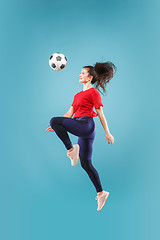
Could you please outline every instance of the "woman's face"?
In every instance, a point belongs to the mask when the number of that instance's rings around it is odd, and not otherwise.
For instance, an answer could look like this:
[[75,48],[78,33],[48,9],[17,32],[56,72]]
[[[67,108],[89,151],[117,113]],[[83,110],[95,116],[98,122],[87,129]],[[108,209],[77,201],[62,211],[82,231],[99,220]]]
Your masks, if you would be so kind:
[[79,76],[80,80],[79,78],[80,82],[81,82],[85,83],[89,81],[90,79],[88,75],[88,72],[86,68],[83,68],[80,75]]

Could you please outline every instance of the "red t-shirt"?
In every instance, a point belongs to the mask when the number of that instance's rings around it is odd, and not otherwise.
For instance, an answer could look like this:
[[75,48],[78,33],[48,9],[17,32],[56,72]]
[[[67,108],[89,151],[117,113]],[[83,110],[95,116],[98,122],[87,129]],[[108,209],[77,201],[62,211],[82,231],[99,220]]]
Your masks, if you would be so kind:
[[94,117],[98,116],[98,114],[93,111],[94,106],[96,108],[100,108],[101,105],[103,108],[103,105],[101,101],[101,96],[99,92],[93,87],[86,90],[80,92],[75,95],[74,98],[73,102],[71,106],[75,107],[74,108],[74,114],[75,114],[73,118],[85,116]]

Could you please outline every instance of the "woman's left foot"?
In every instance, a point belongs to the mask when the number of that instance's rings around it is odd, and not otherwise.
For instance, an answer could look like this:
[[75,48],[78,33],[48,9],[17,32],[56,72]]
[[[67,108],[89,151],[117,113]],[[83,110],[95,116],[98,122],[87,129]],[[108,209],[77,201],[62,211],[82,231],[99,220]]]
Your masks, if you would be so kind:
[[108,198],[109,194],[110,193],[106,191],[102,191],[104,192],[100,195],[97,195],[96,200],[98,200],[98,206],[97,211],[100,211],[104,206]]

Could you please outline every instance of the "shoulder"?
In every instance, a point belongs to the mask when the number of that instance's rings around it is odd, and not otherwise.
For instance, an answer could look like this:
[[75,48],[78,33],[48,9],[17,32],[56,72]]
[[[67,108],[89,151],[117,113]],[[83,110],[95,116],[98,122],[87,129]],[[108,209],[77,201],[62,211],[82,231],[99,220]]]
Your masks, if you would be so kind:
[[93,93],[94,96],[97,97],[101,96],[98,90],[94,88],[92,93]]
[[93,86],[93,92],[98,93],[100,92],[95,88]]

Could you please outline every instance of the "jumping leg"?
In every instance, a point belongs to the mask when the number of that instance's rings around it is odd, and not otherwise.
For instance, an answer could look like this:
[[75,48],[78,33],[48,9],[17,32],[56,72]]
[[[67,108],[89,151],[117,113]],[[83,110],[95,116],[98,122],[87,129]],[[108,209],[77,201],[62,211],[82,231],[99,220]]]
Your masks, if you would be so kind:
[[103,192],[103,191],[99,176],[99,175],[97,171],[92,164],[92,159],[91,161],[92,154],[92,150],[93,140],[95,139],[88,139],[79,137],[78,139],[78,143],[80,146],[80,152],[79,157],[80,155],[80,160],[82,168],[86,171],[88,175],[95,187],[98,194],[104,193]]

